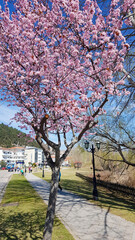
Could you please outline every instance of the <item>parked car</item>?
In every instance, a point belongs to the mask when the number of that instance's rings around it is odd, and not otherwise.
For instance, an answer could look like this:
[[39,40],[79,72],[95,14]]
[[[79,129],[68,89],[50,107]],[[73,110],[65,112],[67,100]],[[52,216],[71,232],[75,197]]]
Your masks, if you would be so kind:
[[6,170],[6,167],[2,167],[2,170]]
[[8,172],[13,172],[14,168],[10,168],[9,167]]

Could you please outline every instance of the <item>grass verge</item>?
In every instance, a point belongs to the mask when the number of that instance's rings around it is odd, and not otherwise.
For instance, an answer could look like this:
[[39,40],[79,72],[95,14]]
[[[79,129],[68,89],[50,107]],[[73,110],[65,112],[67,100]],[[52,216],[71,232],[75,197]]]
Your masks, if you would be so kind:
[[[134,197],[131,197],[118,193],[114,191],[110,191],[107,189],[103,187],[99,186],[97,186],[99,195],[99,201],[93,201],[92,194],[93,189],[93,185],[82,179],[76,176],[75,177],[76,170],[72,168],[68,169],[61,169],[61,185],[63,188],[79,195],[94,203],[102,208],[108,209],[109,211],[110,212],[123,218],[129,221],[135,222],[135,199],[132,198]],[[45,178],[43,178],[47,181],[50,181],[51,177],[51,171],[47,170],[45,170]],[[42,178],[42,174],[40,171],[39,173],[35,173],[35,175]],[[79,170],[79,172],[83,174],[83,170]]]
[[[16,174],[12,176],[12,177],[7,187],[4,197],[0,206],[0,239],[3,240],[32,240],[30,239],[37,240],[42,239],[44,225],[46,214],[47,207],[39,196],[27,181],[24,176]],[[53,231],[52,240],[75,240],[72,236],[67,230],[57,217],[55,218]]]

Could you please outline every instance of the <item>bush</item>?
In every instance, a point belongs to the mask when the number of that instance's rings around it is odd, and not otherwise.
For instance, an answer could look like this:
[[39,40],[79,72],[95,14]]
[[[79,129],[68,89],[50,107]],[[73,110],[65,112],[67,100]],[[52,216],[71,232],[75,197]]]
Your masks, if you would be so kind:
[[32,167],[35,167],[33,168],[37,167],[36,163],[34,163],[33,162]]
[[1,160],[0,163],[1,168],[6,168],[7,163],[5,161]]
[[78,161],[76,162],[74,162],[74,168],[77,168],[78,169],[82,167],[82,163]]

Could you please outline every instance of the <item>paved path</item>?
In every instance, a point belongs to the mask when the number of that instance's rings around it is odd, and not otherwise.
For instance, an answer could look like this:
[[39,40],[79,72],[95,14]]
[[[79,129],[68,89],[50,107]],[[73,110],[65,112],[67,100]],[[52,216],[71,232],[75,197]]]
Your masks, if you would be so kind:
[[[108,213],[107,211],[100,208],[82,198],[81,198],[76,195],[63,190],[63,191],[58,193],[56,211],[56,215],[60,218],[67,228],[69,230],[76,240],[135,240],[135,224],[127,221],[115,215]],[[26,176],[27,179],[44,200],[47,204],[49,194],[49,190],[50,184],[45,181],[37,177],[32,174],[27,173]]]
[[13,172],[9,172],[6,170],[0,170],[0,203],[1,203],[3,196],[5,192],[6,187],[10,179],[12,174],[13,174]]

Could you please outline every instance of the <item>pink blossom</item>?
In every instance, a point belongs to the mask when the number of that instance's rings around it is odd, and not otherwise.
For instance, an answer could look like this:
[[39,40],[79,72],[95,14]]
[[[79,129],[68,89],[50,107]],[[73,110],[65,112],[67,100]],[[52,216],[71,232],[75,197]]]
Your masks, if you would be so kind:
[[25,96],[25,91],[22,91],[21,94],[21,96]]

